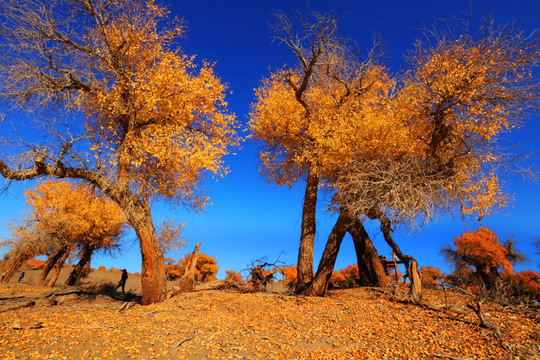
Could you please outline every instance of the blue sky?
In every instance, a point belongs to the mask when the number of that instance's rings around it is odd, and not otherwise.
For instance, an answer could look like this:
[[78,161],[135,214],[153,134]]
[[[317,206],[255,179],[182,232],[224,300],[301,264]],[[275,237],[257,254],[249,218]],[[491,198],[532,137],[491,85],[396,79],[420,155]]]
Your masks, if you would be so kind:
[[[357,41],[361,49],[369,49],[373,32],[380,34],[386,43],[386,64],[394,73],[406,68],[402,58],[418,38],[422,38],[421,28],[432,26],[436,19],[470,15],[473,30],[478,27],[484,17],[491,15],[497,23],[513,22],[528,34],[540,26],[540,2],[535,0],[495,1],[474,1],[464,0],[448,2],[420,1],[319,1],[234,1],[200,0],[196,1],[170,1],[172,14],[187,21],[188,31],[180,44],[185,53],[197,55],[197,59],[216,62],[216,73],[228,84],[232,94],[228,97],[229,107],[245,125],[255,89],[270,72],[286,63],[294,66],[295,60],[288,49],[272,40],[272,13],[280,10],[289,13],[294,9],[305,11],[331,12],[343,17],[339,24],[342,34]],[[201,241],[201,251],[216,258],[220,269],[218,276],[222,278],[228,269],[242,271],[254,260],[263,257],[273,261],[277,258],[290,265],[296,263],[304,185],[302,181],[290,189],[270,184],[258,174],[257,145],[246,141],[242,149],[226,158],[231,174],[217,182],[208,179],[204,184],[213,203],[200,215],[162,203],[153,203],[153,213],[156,224],[162,217],[173,217],[185,223],[184,236],[188,243],[186,251],[191,251],[197,241]],[[540,259],[531,244],[534,237],[540,236],[540,185],[515,176],[506,179],[507,190],[515,196],[509,207],[482,221],[463,221],[459,214],[444,217],[416,232],[398,231],[393,235],[403,251],[416,257],[421,265],[431,265],[448,271],[444,260],[439,254],[441,247],[463,232],[484,225],[495,231],[501,239],[514,235],[519,247],[532,261],[516,268],[540,271]],[[13,183],[8,193],[0,199],[0,238],[8,235],[5,224],[8,220],[22,216],[24,209],[24,190],[34,183],[28,182],[21,184]],[[122,254],[113,258],[98,255],[93,261],[94,268],[100,265],[126,268],[131,272],[140,271],[140,256],[135,235],[128,234]],[[538,152],[540,140],[540,119],[538,115],[527,119],[527,125],[504,139],[507,144],[520,144],[519,151],[526,153]],[[319,207],[315,259],[319,258],[335,218],[325,211],[328,202],[322,195]],[[356,262],[352,241],[346,237],[336,264],[337,270]],[[383,240],[376,223],[367,223],[368,230],[380,254],[389,256],[390,250]],[[540,158],[527,162],[538,171]],[[171,257],[182,257],[181,251]]]

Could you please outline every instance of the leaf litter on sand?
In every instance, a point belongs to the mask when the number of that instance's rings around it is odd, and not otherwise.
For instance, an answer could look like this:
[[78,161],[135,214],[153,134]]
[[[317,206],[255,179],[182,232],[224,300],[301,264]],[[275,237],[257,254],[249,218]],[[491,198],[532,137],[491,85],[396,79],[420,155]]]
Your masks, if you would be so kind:
[[[207,290],[183,294],[159,304],[148,306],[133,305],[123,310],[124,302],[103,296],[93,296],[83,293],[70,295],[62,304],[54,306],[38,300],[35,306],[5,311],[11,305],[9,300],[0,301],[0,359],[44,359],[49,358],[68,359],[91,358],[140,359],[412,359],[448,358],[497,359],[533,359],[539,357],[540,327],[536,318],[492,304],[485,305],[486,316],[498,331],[482,328],[474,314],[458,315],[396,300],[392,296],[367,288],[331,291],[327,297],[302,297],[263,293],[247,294],[234,292]],[[433,304],[440,303],[442,299],[441,291],[427,290],[423,301]],[[464,299],[450,293],[449,304],[465,308]],[[48,292],[24,292],[25,299],[15,299],[21,302],[37,298]],[[40,328],[24,327],[14,330],[14,323],[21,324],[42,323]],[[0,297],[6,299],[9,289],[0,284]]]

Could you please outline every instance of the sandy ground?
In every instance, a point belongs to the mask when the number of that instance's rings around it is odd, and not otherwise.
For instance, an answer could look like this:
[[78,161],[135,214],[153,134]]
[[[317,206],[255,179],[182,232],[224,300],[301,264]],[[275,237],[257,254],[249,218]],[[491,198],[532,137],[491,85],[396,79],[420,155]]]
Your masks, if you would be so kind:
[[[0,359],[276,359],[476,359],[525,360],[540,359],[540,312],[527,306],[506,307],[487,302],[483,303],[483,314],[489,327],[481,326],[479,318],[465,307],[471,300],[458,293],[448,292],[447,304],[450,311],[445,311],[443,291],[426,289],[422,303],[414,304],[405,300],[405,290],[397,293],[369,288],[360,288],[332,291],[326,297],[306,297],[267,293],[245,293],[227,290],[200,290],[171,298],[159,304],[141,306],[129,296],[112,296],[90,292],[83,287],[60,287],[52,289],[17,282],[0,285]],[[120,274],[101,274],[115,282]],[[132,278],[130,289],[137,290],[138,282]]]
[[[92,270],[78,282],[82,285],[88,285],[92,284],[97,285],[108,282],[116,285],[120,281],[121,275],[120,273],[115,273],[108,271]],[[141,295],[141,277],[130,275],[126,281],[125,290],[126,293],[132,293],[137,295]],[[25,275],[22,282],[24,284],[37,284],[37,281],[41,273],[41,270],[24,269]],[[64,266],[56,283],[56,287],[60,287],[64,284],[71,272],[72,268],[71,266]],[[21,271],[16,271],[10,281],[10,283],[17,283]],[[168,281],[168,290],[172,289],[177,283],[176,281]],[[47,282],[50,279],[54,271],[53,269],[47,278]]]

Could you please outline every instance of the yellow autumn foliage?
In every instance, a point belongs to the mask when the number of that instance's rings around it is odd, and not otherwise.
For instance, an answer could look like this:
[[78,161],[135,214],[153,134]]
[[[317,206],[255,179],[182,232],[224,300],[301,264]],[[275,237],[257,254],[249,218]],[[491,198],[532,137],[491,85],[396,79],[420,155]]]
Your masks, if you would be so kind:
[[[168,46],[184,32],[180,23],[171,29],[158,28],[159,21],[168,13],[152,1],[146,2],[130,1],[116,5],[122,8],[117,17],[97,28],[89,29],[87,42],[94,43],[96,52],[106,54],[105,60],[100,62],[91,83],[92,91],[82,93],[79,100],[87,119],[87,132],[93,139],[92,149],[100,162],[118,168],[119,177],[128,177],[129,181],[148,196],[176,200],[199,209],[204,206],[206,199],[197,185],[202,176],[209,173],[221,176],[227,172],[222,157],[229,152],[228,148],[238,144],[235,131],[236,123],[234,114],[228,113],[225,99],[226,85],[215,75],[212,64],[195,65],[194,57],[187,56],[179,50],[171,50]],[[145,12],[144,22],[134,20],[133,14],[138,11]]]
[[[252,107],[250,123],[251,137],[266,143],[265,147],[259,155],[262,163],[261,172],[275,183],[292,185],[305,171],[307,165],[314,165],[320,176],[332,177],[333,173],[344,165],[359,151],[371,157],[376,155],[380,148],[384,147],[390,152],[400,152],[406,144],[391,140],[391,136],[398,136],[393,118],[384,116],[384,111],[390,90],[393,85],[384,68],[375,66],[366,71],[357,73],[353,85],[347,84],[328,76],[318,75],[303,95],[310,112],[296,99],[295,88],[299,87],[302,78],[299,72],[292,69],[281,70],[271,75],[255,92],[256,100]],[[358,94],[348,96],[348,86],[358,86]]]
[[36,229],[44,232],[53,234],[61,241],[70,244],[100,248],[106,248],[118,242],[125,227],[126,221],[121,209],[116,203],[106,198],[97,195],[89,186],[81,184],[76,185],[68,181],[54,181],[48,180],[40,183],[35,187],[26,191],[27,203],[32,207],[32,215],[36,221]]
[[349,72],[341,78],[322,65],[314,68],[306,89],[299,99],[297,92],[306,76],[304,67],[282,69],[271,74],[256,91],[256,100],[252,106],[250,125],[253,138],[265,144],[260,154],[261,173],[280,185],[290,185],[308,172],[314,172],[335,192],[334,201],[337,208],[348,208],[356,214],[365,214],[372,209],[381,209],[395,222],[414,222],[419,218],[432,218],[440,211],[451,211],[457,208],[465,215],[475,214],[482,217],[507,205],[511,196],[505,193],[499,172],[501,162],[512,164],[511,154],[498,145],[501,135],[520,126],[522,112],[539,96],[532,80],[531,69],[540,57],[539,47],[510,26],[497,28],[486,26],[475,36],[465,34],[457,36],[436,31],[431,42],[426,44],[419,41],[409,59],[411,69],[392,78],[383,67],[372,63],[356,73],[356,60],[348,62]]
[[484,227],[481,227],[475,231],[464,232],[460,237],[453,238],[456,249],[456,255],[466,263],[479,269],[490,268],[497,268],[501,267],[507,274],[514,274],[512,264],[509,258],[509,249],[501,244],[495,232]]

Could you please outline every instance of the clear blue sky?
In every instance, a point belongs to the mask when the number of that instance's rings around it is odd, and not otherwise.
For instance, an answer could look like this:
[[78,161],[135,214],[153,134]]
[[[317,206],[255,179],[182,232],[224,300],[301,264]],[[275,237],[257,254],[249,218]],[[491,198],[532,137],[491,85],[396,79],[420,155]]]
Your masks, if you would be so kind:
[[[536,0],[492,1],[463,0],[448,2],[420,1],[320,1],[252,1],[199,0],[195,1],[171,1],[173,14],[186,20],[189,29],[181,44],[185,52],[216,63],[216,71],[229,86],[233,93],[228,98],[230,108],[242,123],[246,124],[255,89],[270,70],[295,61],[288,49],[272,40],[272,32],[269,26],[274,12],[280,10],[290,13],[292,9],[331,12],[344,17],[339,24],[343,35],[355,39],[363,50],[370,48],[372,32],[379,33],[386,42],[386,65],[395,72],[405,67],[403,56],[422,35],[421,28],[431,26],[438,17],[448,19],[470,13],[473,29],[478,27],[484,17],[492,15],[497,23],[513,22],[520,28],[529,33],[540,26],[540,2]],[[253,260],[263,257],[274,260],[281,254],[280,260],[291,265],[296,263],[304,185],[301,181],[291,190],[270,184],[258,174],[257,145],[246,141],[241,150],[225,159],[230,167],[230,174],[219,182],[205,181],[212,204],[201,214],[190,213],[166,204],[154,203],[153,214],[157,224],[162,217],[173,217],[186,224],[184,234],[189,246],[183,251],[191,251],[197,241],[201,241],[201,251],[216,258],[220,269],[218,277],[223,278],[226,270],[242,271]],[[517,246],[529,256],[531,262],[516,268],[540,271],[540,258],[532,247],[533,238],[540,235],[540,185],[513,177],[506,179],[507,190],[514,195],[514,200],[509,207],[479,223],[475,221],[463,222],[459,215],[444,217],[416,232],[398,231],[393,235],[403,251],[416,257],[421,265],[430,265],[449,271],[439,253],[441,247],[463,232],[484,225],[495,231],[503,239],[512,234],[518,242]],[[33,185],[32,181],[21,184],[13,183],[10,192],[0,199],[0,237],[8,236],[5,221],[22,216],[24,209],[24,189]],[[122,254],[114,258],[98,256],[93,260],[93,267],[101,265],[126,268],[131,272],[140,271],[140,255],[134,234],[128,234]],[[540,137],[540,119],[538,115],[529,119],[526,126],[504,139],[510,144],[520,143],[520,152],[529,153],[538,152]],[[335,218],[325,211],[328,202],[322,197],[319,208],[315,259],[319,258]],[[346,237],[335,268],[339,269],[356,262],[351,239]],[[376,224],[368,224],[368,230],[379,252],[383,255],[389,255],[390,249],[384,242]],[[538,171],[539,157],[529,163]],[[182,253],[171,255],[181,257]]]

